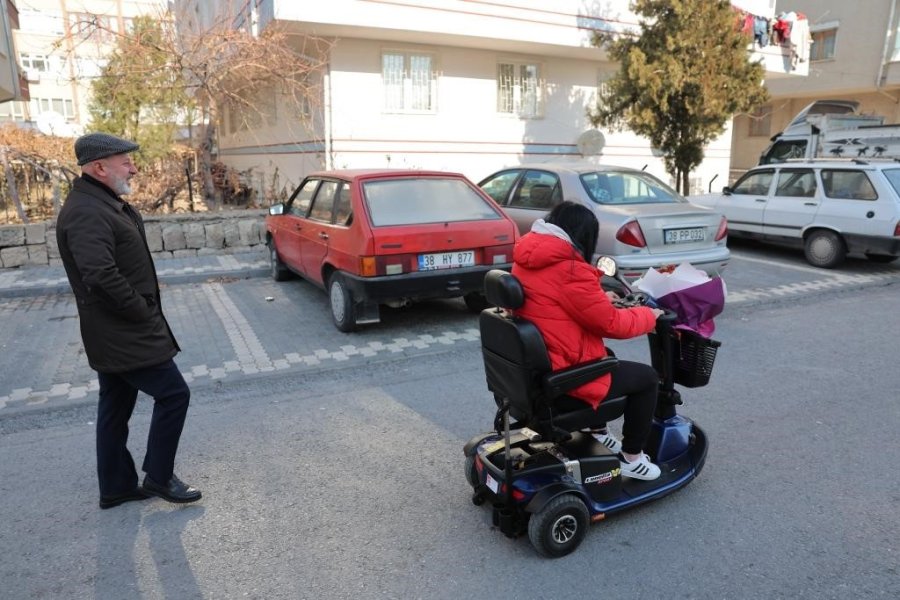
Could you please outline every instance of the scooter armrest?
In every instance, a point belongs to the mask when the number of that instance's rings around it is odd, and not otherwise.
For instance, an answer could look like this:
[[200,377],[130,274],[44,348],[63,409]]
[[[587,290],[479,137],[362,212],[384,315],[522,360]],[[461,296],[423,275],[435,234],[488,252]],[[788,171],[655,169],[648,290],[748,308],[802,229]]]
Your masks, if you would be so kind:
[[604,358],[576,365],[546,374],[542,379],[542,387],[544,392],[548,397],[553,398],[560,396],[571,390],[581,386],[613,370],[618,364],[618,359],[613,357],[604,357]]

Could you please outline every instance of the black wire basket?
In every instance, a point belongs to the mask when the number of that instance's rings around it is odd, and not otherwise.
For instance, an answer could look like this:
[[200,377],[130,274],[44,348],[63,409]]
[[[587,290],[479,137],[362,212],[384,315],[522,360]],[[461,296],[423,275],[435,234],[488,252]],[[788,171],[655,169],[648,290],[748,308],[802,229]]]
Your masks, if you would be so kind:
[[702,336],[692,331],[686,330],[678,330],[678,354],[674,362],[674,379],[675,383],[691,388],[704,386],[708,384],[713,368],[718,348],[721,346],[721,342]]

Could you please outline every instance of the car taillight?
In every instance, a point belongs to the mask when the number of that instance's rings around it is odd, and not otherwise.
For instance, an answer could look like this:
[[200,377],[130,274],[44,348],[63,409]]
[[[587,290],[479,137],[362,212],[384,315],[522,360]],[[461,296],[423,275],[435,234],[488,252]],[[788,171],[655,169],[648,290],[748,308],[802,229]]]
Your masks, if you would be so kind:
[[512,256],[514,245],[510,244],[508,245],[492,246],[484,248],[484,260],[483,264],[488,265],[492,265],[503,264],[512,262]]
[[640,248],[646,246],[646,242],[640,226],[637,221],[633,221],[628,222],[620,228],[616,234],[616,239],[621,242],[626,244]]
[[366,256],[360,258],[360,274],[365,277],[392,275],[397,275],[417,270],[417,256],[413,254],[400,254],[396,255]]
[[727,223],[727,219],[723,216],[720,222],[718,230],[715,237],[715,241],[719,241],[726,237],[728,232]]
[[898,222],[895,226],[894,234],[892,234],[896,237],[900,237],[900,221],[898,221]]

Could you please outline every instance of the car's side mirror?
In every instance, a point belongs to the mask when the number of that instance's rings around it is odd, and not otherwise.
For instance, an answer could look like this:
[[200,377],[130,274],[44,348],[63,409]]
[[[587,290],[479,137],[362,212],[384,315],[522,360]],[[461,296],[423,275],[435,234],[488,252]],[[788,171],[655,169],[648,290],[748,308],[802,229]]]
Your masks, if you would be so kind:
[[269,214],[275,216],[284,214],[284,203],[278,203],[271,206],[268,210]]
[[725,195],[731,195],[732,193],[732,188],[728,186],[724,186],[722,189],[722,193]]

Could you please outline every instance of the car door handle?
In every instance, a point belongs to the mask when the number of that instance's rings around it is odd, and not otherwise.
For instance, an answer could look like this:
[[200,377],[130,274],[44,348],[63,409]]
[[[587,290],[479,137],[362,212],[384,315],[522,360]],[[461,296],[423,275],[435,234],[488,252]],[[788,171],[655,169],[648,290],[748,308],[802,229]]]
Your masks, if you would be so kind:
[[804,205],[807,206],[817,206],[817,202],[804,202]]
[[299,230],[298,231],[302,229],[302,225],[299,223],[294,224],[295,230]]
[[329,237],[327,233],[323,232],[319,232],[318,235],[319,238],[325,240],[329,239]]
[[760,203],[765,203],[766,201],[766,199],[762,199],[758,198],[754,201]]

